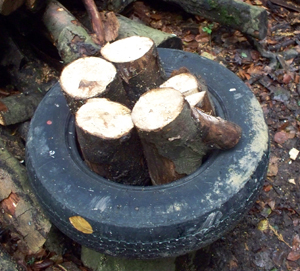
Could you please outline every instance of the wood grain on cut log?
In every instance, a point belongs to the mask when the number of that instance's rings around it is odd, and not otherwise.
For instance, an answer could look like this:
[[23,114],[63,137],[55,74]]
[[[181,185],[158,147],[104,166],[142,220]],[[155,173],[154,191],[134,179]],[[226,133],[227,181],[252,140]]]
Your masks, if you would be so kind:
[[98,57],[87,57],[85,58],[81,58],[74,61],[65,67],[62,72],[60,78],[60,82],[62,89],[72,113],[75,113],[85,102],[88,98],[103,97],[116,101],[126,105],[129,103],[120,78],[117,74],[117,71],[113,64],[105,60]]
[[125,38],[104,46],[101,50],[102,56],[109,61],[113,62],[117,68],[120,75],[123,80],[123,84],[128,97],[131,103],[131,108],[142,94],[151,89],[160,86],[165,80],[165,74],[160,62],[155,44],[151,39],[146,37],[133,36],[131,37]]
[[172,88],[161,88],[154,89],[142,95],[134,107],[132,113],[132,117],[134,124],[137,128],[140,137],[142,141],[151,179],[153,184],[165,184],[192,173],[201,165],[203,156],[206,155],[207,147],[202,141],[202,133],[196,120],[192,116],[191,108],[180,92]]
[[66,64],[71,62],[81,57],[86,56],[95,55],[99,54],[100,46],[94,42],[92,38],[86,30],[74,16],[62,5],[58,1],[54,0],[50,0],[47,6],[43,15],[43,21],[47,28],[53,41],[57,48],[59,54],[61,58]]
[[182,73],[179,71],[171,74],[176,74],[170,78],[159,87],[170,87],[175,89],[181,92],[185,97],[185,98],[189,103],[192,108],[196,106],[203,110],[203,111],[213,115],[215,114],[215,110],[212,102],[209,96],[208,90],[206,84],[203,79],[195,76],[188,72],[184,69]]
[[79,144],[84,158],[87,164],[93,171],[107,179],[120,183],[131,185],[147,185],[150,180],[144,159],[141,144],[131,119],[131,111],[126,107],[118,103],[112,102],[104,98],[95,98],[87,101],[76,113],[76,128]]

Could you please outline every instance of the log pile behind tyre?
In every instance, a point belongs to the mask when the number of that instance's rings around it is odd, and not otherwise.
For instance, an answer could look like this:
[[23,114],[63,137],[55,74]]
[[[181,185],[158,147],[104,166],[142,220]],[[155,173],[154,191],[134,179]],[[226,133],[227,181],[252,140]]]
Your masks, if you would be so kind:
[[129,185],[148,185],[150,176],[153,185],[169,183],[192,173],[201,166],[203,158],[212,149],[226,149],[234,147],[238,142],[241,136],[241,128],[235,124],[214,116],[215,111],[210,99],[206,85],[200,77],[196,77],[185,68],[174,71],[168,81],[163,69],[154,43],[150,38],[133,36],[102,46],[101,54],[106,60],[100,58],[90,57],[77,60],[69,64],[62,72],[60,82],[71,111],[75,115],[77,136],[83,158],[91,169],[100,175],[110,180]]

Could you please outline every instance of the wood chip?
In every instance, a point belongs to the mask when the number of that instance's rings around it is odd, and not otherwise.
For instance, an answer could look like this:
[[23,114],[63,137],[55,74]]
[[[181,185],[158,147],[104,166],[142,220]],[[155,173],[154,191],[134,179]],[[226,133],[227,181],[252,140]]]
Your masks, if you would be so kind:
[[295,149],[297,148],[293,148],[289,151],[290,159],[295,160],[296,160],[299,153],[299,150]]

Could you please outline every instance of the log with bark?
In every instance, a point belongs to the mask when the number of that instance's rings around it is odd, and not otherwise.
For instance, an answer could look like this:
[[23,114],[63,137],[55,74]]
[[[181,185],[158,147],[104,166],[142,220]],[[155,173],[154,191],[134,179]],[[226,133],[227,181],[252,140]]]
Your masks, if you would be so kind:
[[147,26],[143,24],[134,21],[124,16],[117,14],[118,21],[120,26],[117,40],[132,36],[141,36],[148,37],[153,40],[157,47],[178,49],[180,50],[183,48],[182,41],[179,37],[174,34],[167,33]]
[[72,14],[62,5],[58,1],[54,0],[50,0],[47,6],[43,15],[43,21],[49,32],[53,41],[57,48],[60,56],[66,65],[67,64],[81,57],[85,56],[96,55],[99,53],[100,47],[92,38],[88,32]]
[[200,0],[196,1],[192,0],[163,0],[166,2],[170,2],[175,3],[182,7],[187,13],[195,14],[219,23],[239,30],[244,33],[248,34],[254,37],[260,39],[266,38],[268,26],[267,11],[263,8],[256,6],[250,5],[238,0]]
[[59,73],[46,63],[38,59],[21,35],[11,29],[7,29],[4,22],[0,19],[0,44],[3,54],[0,63],[1,66],[5,67],[6,74],[2,76],[5,77],[8,82],[15,86],[18,91],[23,93],[3,98],[0,101],[0,125],[9,125],[25,121],[32,117],[36,108],[43,97],[43,96],[56,81],[57,81]]
[[[243,1],[235,0],[197,0],[199,1],[191,0],[162,0],[165,2],[171,2],[177,4],[184,10],[189,13],[197,15],[239,30],[256,38],[263,39],[266,37],[268,28],[267,19],[267,11],[263,8],[244,3]],[[135,1],[134,0],[122,1],[111,1],[97,1],[101,8],[113,10],[119,12],[128,4]]]
[[131,110],[121,104],[113,102],[103,98],[95,98],[87,101],[76,113],[76,129],[79,143],[84,159],[89,167],[98,174],[110,180],[120,183],[130,185],[148,185],[150,180],[146,166],[144,161],[142,148],[131,118]]
[[168,183],[190,174],[200,167],[203,158],[209,149],[216,148],[230,148],[238,142],[241,136],[241,129],[236,125],[227,121],[216,118],[190,107],[184,97],[179,91],[172,88],[161,88],[159,89],[154,89],[142,95],[132,110],[132,118],[141,139],[152,182],[155,185]]
[[51,227],[49,220],[45,216],[36,198],[31,191],[28,180],[25,167],[15,158],[8,152],[4,142],[0,138],[0,206],[1,210],[0,215],[0,224],[11,232],[15,237],[19,239],[18,247],[25,255],[29,255],[35,253],[41,249],[46,239],[48,233]]
[[131,109],[142,94],[151,89],[160,86],[166,79],[164,71],[161,65],[155,44],[151,39],[146,37],[133,36],[131,37],[122,39],[112,43],[109,43],[102,48],[101,51],[102,56],[109,61],[115,64],[122,79],[125,90],[130,101]]
[[205,112],[215,116],[215,110],[208,91],[207,86],[204,80],[199,76],[195,76],[190,73],[187,69],[183,67],[177,71],[172,72],[171,77],[167,81],[163,83],[160,87],[170,87],[175,89],[181,92],[192,108],[193,107],[197,107]]
[[128,106],[128,100],[120,78],[117,74],[117,71],[113,64],[99,57],[84,57],[86,58],[81,58],[74,61],[65,67],[62,72],[60,78],[60,83],[68,104],[72,113],[75,114],[78,109],[85,103],[87,99],[99,97],[103,97],[108,98],[113,101],[119,102]]
[[26,94],[23,93],[6,97],[0,100],[0,124],[5,126],[22,122],[30,119],[33,115],[36,109],[43,97],[42,93],[34,92]]

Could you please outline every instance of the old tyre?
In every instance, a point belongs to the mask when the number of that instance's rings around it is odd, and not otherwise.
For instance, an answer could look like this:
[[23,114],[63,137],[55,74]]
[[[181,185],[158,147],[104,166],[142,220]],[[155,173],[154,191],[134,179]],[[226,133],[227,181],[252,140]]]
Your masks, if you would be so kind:
[[58,83],[51,89],[39,106],[32,120],[27,143],[27,154],[26,164],[33,189],[52,221],[61,231],[79,243],[88,247],[110,255],[131,258],[153,258],[177,256],[201,248],[217,239],[234,226],[250,207],[256,198],[264,181],[268,163],[269,150],[268,133],[261,108],[255,97],[240,79],[219,64],[191,53],[168,49],[159,49],[159,53],[167,73],[184,66],[195,74],[200,74],[207,82],[219,115],[240,125],[243,131],[241,140],[232,150],[213,153],[196,172],[170,184],[152,187],[134,187],[114,183],[95,174],[86,167],[78,152],[75,135],[74,119],[69,112],[65,99]]

